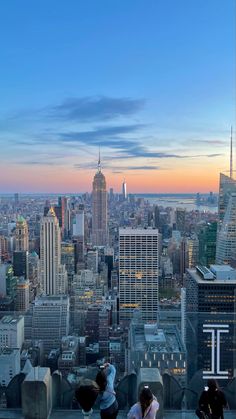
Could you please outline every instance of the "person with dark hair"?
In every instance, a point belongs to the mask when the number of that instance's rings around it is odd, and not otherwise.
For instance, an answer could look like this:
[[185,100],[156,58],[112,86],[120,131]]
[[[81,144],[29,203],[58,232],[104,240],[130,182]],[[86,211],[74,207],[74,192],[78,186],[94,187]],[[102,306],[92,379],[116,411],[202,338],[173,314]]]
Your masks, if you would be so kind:
[[227,407],[227,402],[224,394],[219,388],[217,381],[214,379],[209,379],[205,388],[200,397],[199,402],[199,407],[196,411],[197,416],[202,419],[224,419],[223,408]]
[[116,372],[115,368],[111,363],[106,363],[103,367],[97,374],[96,378],[96,382],[99,387],[100,399],[100,411],[101,419],[116,419],[118,412],[118,404],[116,399],[116,395],[114,389],[114,383]]
[[132,406],[127,416],[128,418],[129,419],[153,419],[156,417],[156,413],[159,409],[159,404],[154,396],[148,386],[144,386],[139,395],[139,402],[138,402]]

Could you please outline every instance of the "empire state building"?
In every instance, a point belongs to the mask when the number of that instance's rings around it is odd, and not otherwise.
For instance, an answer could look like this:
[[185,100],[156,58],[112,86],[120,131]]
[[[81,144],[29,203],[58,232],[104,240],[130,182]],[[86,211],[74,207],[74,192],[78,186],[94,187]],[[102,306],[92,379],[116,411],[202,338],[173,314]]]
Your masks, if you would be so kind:
[[107,220],[107,199],[106,182],[105,177],[101,171],[100,155],[99,154],[98,168],[93,180],[92,203],[92,239],[93,245],[98,246],[106,246],[108,241]]

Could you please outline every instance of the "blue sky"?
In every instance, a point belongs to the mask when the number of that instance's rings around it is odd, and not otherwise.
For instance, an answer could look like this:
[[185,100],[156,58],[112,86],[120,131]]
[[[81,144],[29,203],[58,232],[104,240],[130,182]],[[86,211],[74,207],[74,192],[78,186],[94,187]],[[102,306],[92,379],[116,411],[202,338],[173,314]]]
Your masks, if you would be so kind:
[[[210,164],[217,177],[217,171],[227,169],[229,126],[235,123],[235,0],[72,0],[68,1],[56,0],[25,1],[5,0],[0,3],[0,46],[1,54],[0,77],[0,176],[0,192],[14,191],[17,187],[20,191],[45,190],[46,185],[51,191],[55,187],[59,171],[65,171],[63,188],[68,187],[69,192],[73,174],[77,178],[78,189],[88,189],[88,184],[80,183],[81,174],[94,168],[99,145],[102,151],[104,168],[116,184],[125,175],[134,186],[133,176],[152,175],[154,171],[173,171],[181,166],[188,170],[203,164],[204,171]],[[31,173],[35,183],[29,183],[27,173]],[[14,183],[12,172],[18,180]],[[48,184],[49,177],[54,180]]]

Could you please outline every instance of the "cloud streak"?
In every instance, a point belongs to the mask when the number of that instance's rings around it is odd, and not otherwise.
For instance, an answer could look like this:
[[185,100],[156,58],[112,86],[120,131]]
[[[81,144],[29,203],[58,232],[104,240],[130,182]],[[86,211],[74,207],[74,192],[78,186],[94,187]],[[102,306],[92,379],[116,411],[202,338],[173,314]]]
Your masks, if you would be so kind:
[[53,118],[66,120],[69,121],[85,122],[102,121],[110,120],[122,117],[126,117],[134,114],[143,109],[145,103],[145,99],[133,99],[128,97],[118,98],[103,96],[89,96],[91,97],[73,98],[69,98],[60,104],[48,109],[48,115]]

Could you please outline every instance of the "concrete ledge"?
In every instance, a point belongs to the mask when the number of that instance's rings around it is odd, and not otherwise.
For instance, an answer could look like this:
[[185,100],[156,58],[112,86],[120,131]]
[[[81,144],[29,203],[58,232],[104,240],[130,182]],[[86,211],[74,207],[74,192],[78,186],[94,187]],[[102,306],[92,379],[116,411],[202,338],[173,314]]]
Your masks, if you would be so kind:
[[22,385],[22,410],[24,419],[48,419],[50,415],[52,406],[52,392],[50,368],[34,367],[29,373],[26,377]]
[[[49,418],[52,419],[82,419],[83,417],[81,410],[53,410]],[[165,411],[164,414],[164,419],[196,419],[196,414],[192,411]],[[0,409],[0,419],[25,419],[22,414],[22,411],[18,409]],[[236,419],[236,411],[225,411],[225,419]],[[127,419],[127,411],[120,411],[117,419]],[[100,415],[99,411],[94,411],[91,419],[100,419]]]

